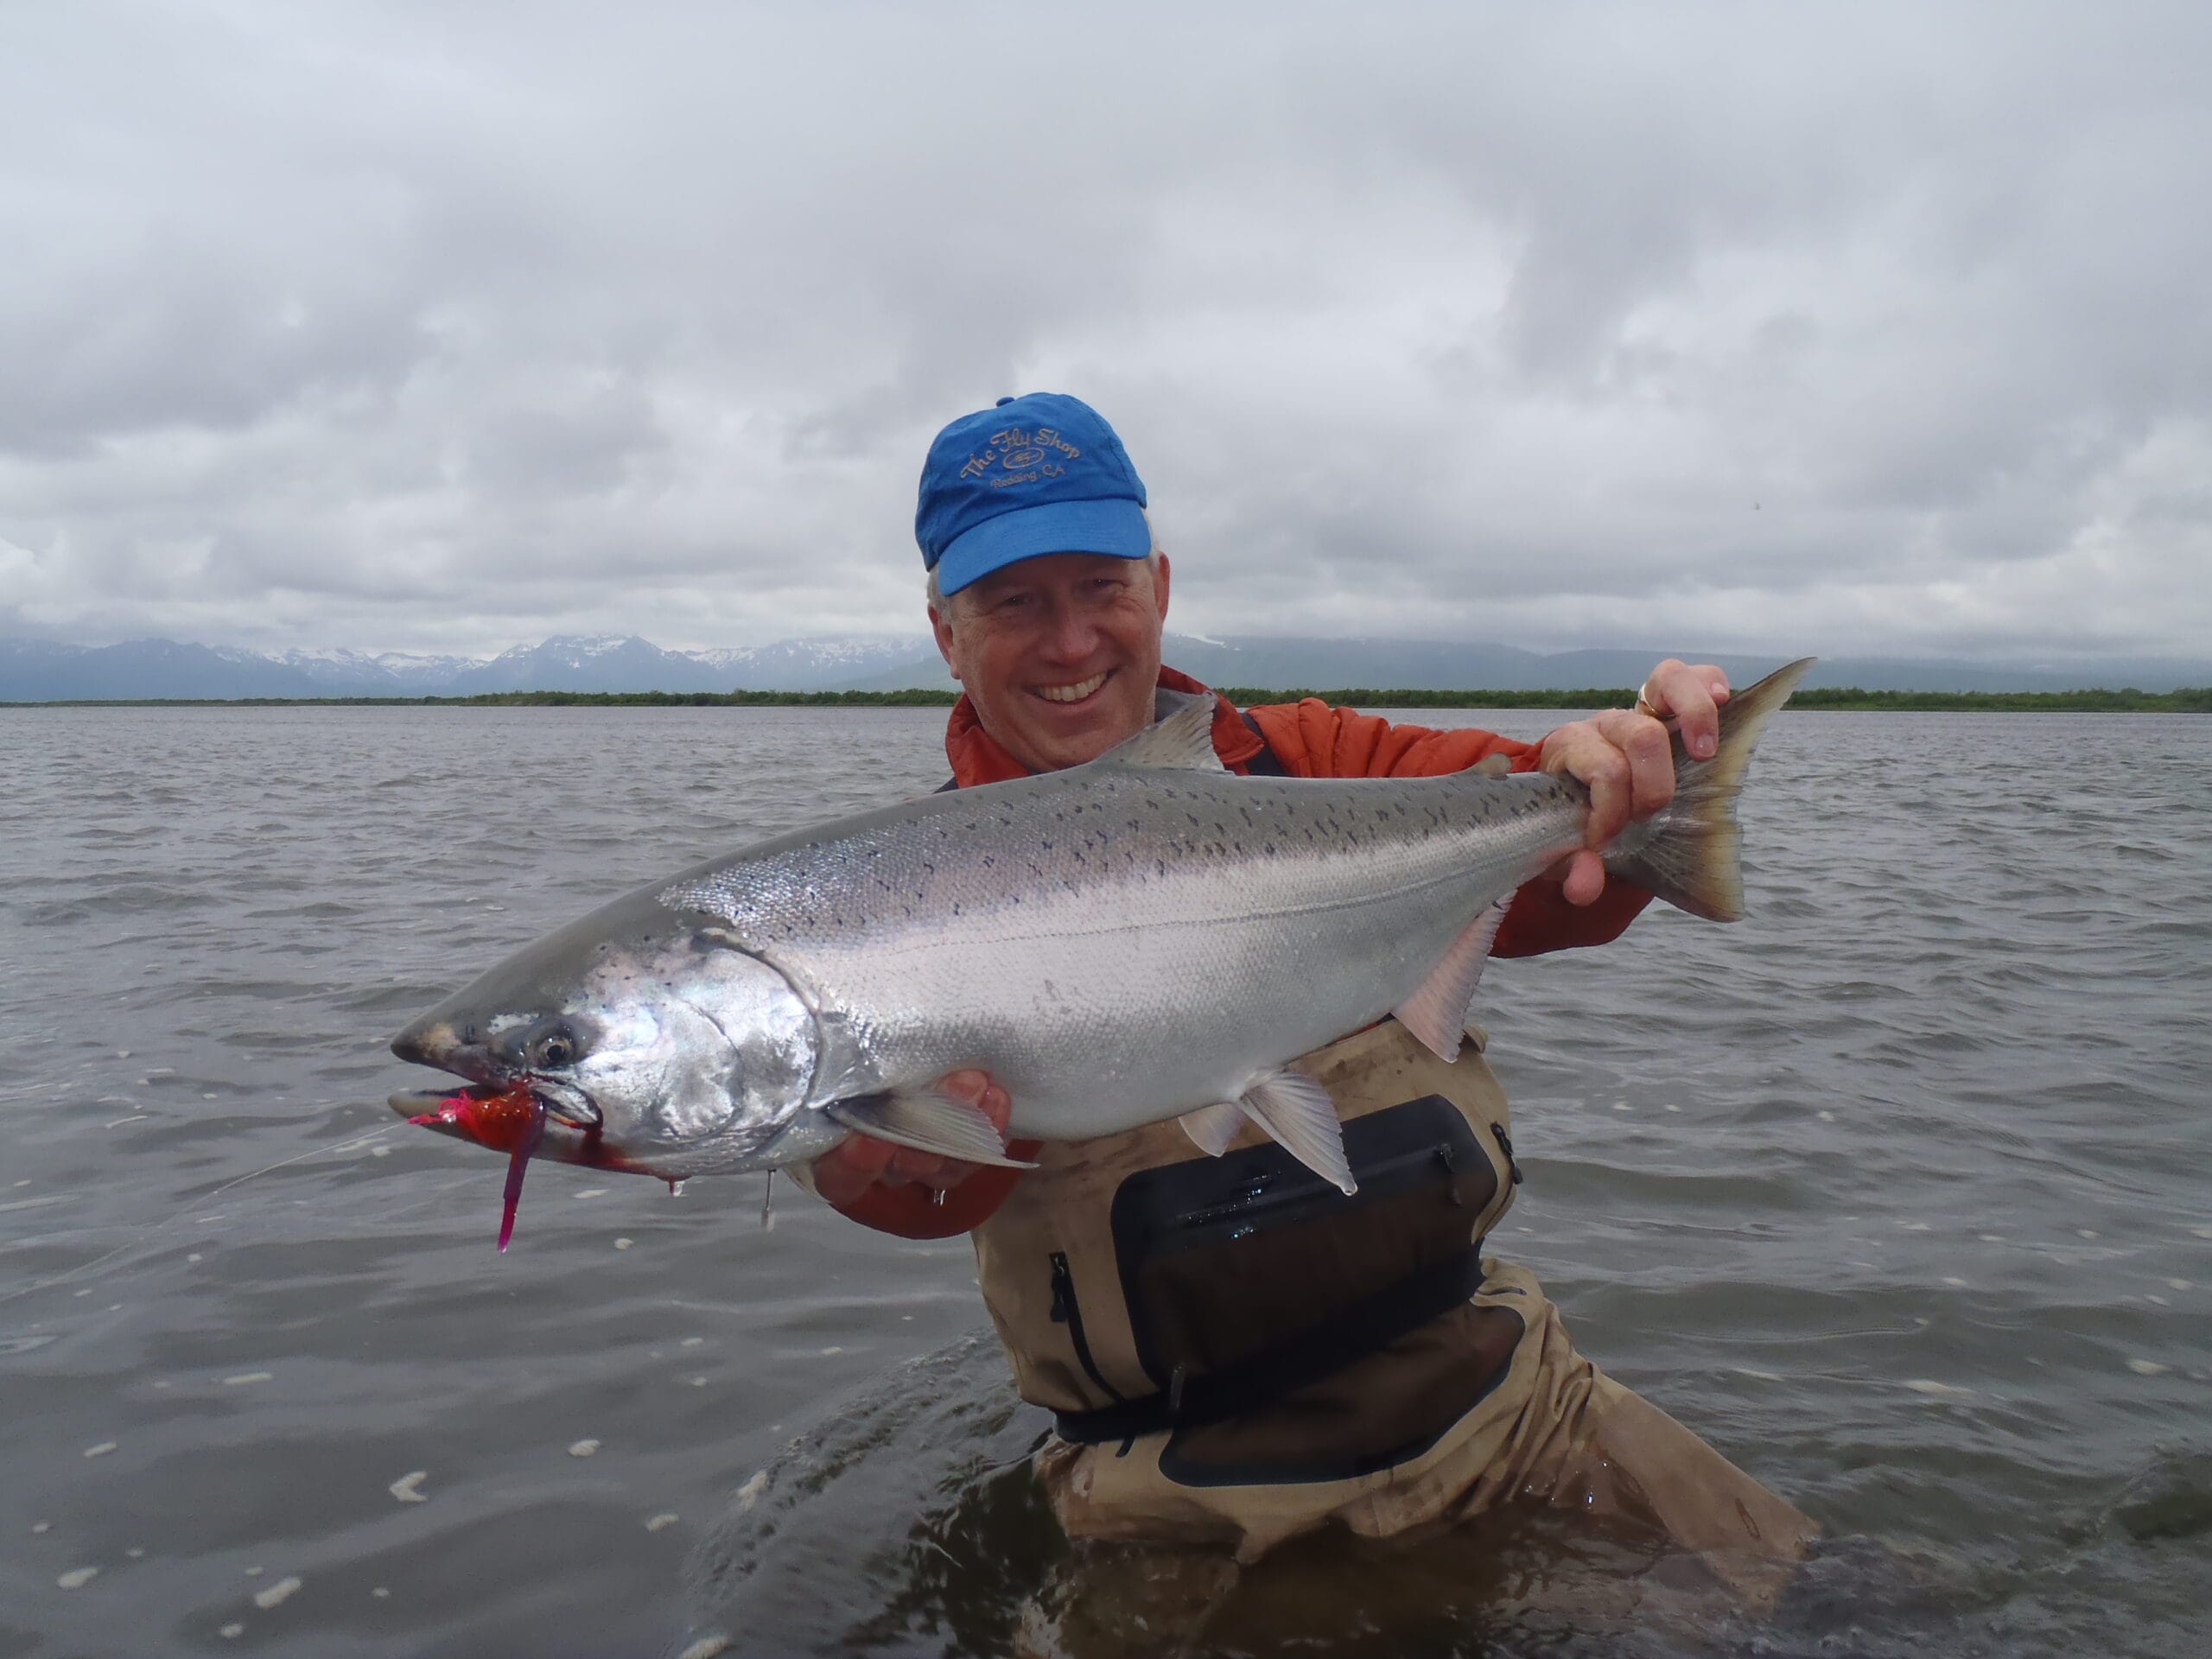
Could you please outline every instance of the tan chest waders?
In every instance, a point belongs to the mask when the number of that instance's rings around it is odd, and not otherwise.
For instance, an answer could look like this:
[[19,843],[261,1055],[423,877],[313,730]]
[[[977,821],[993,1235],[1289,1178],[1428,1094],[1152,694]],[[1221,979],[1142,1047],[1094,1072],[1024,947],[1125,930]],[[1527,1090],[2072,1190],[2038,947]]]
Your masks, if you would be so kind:
[[[1025,1398],[1054,1411],[1058,1433],[1037,1459],[1052,1506],[1071,1537],[1218,1541],[1249,1560],[1285,1538],[1332,1521],[1376,1537],[1463,1520],[1509,1498],[1565,1503],[1652,1524],[1692,1548],[1796,1554],[1811,1524],[1655,1408],[1599,1373],[1573,1350],[1555,1310],[1525,1269],[1482,1257],[1479,1243],[1508,1210],[1517,1182],[1506,1102],[1475,1040],[1446,1064],[1388,1020],[1298,1060],[1335,1098],[1359,1191],[1346,1197],[1250,1128],[1218,1160],[1200,1154],[1174,1122],[1086,1142],[1047,1144],[996,1213],[974,1232],[982,1291]],[[1653,1493],[1653,1478],[1688,1488]]]

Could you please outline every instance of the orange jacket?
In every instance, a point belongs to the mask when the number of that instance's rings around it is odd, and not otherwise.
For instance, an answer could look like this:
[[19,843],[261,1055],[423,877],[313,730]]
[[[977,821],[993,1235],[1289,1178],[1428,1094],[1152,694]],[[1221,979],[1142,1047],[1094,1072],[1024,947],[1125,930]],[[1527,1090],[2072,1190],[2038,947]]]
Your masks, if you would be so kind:
[[[1391,724],[1379,718],[1308,698],[1296,704],[1257,706],[1250,711],[1274,755],[1294,776],[1327,778],[1429,777],[1466,769],[1494,753],[1508,756],[1516,772],[1536,770],[1539,746],[1471,728],[1446,730]],[[1649,893],[1610,879],[1600,899],[1586,907],[1568,905],[1558,883],[1540,878],[1521,887],[1500,929],[1492,954],[1511,957],[1605,943],[1618,936],[1649,901]],[[968,1231],[995,1211],[1020,1172],[991,1168],[976,1172],[941,1198],[915,1185],[873,1186],[842,1211],[869,1226],[909,1237],[941,1237]],[[971,704],[963,695],[949,720],[945,745],[957,785],[965,788],[1029,775],[983,729]],[[1244,774],[1262,745],[1233,705],[1219,695],[1212,735],[1217,753],[1230,770]],[[1175,670],[1162,668],[1159,683],[1164,689],[1202,694],[1209,689]],[[1016,1142],[1008,1150],[1023,1157],[1035,1143]]]

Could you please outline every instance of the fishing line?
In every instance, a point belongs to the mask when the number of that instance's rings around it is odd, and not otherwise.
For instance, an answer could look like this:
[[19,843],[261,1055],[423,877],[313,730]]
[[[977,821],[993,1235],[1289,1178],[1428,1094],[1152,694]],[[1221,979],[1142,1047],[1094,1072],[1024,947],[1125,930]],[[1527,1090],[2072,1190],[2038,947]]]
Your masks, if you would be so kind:
[[233,1178],[182,1204],[166,1219],[104,1254],[51,1277],[0,1294],[0,1306],[34,1293],[69,1284],[127,1255],[142,1251],[155,1237],[168,1230],[192,1211],[250,1181],[312,1158],[349,1155],[378,1143],[404,1125],[392,1122],[333,1146],[312,1147]]

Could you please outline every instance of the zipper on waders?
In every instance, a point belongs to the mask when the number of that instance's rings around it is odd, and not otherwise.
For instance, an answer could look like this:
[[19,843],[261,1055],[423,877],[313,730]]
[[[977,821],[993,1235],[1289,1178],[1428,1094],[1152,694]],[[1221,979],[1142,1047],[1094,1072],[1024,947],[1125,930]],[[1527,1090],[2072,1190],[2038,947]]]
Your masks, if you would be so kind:
[[[1243,1223],[1282,1207],[1321,1211],[1338,1203],[1343,1196],[1332,1186],[1307,1184],[1295,1178],[1280,1187],[1274,1176],[1262,1176],[1253,1180],[1238,1194],[1175,1215],[1175,1223],[1186,1229],[1205,1229],[1224,1221]],[[1448,1140],[1363,1164],[1355,1171],[1363,1188],[1395,1175],[1432,1166],[1440,1166],[1447,1177],[1458,1171],[1458,1154]],[[1463,1202],[1454,1192],[1449,1192],[1449,1201],[1456,1205]],[[1246,1229],[1240,1226],[1231,1236],[1240,1236]]]
[[1519,1186],[1524,1180],[1523,1172],[1516,1161],[1512,1140],[1501,1123],[1494,1121],[1489,1126],[1507,1160],[1511,1185]]
[[[1087,1340],[1067,1255],[1058,1250],[1049,1255],[1052,1297],[1048,1316],[1053,1323],[1066,1324],[1076,1357],[1087,1377],[1116,1403],[1126,1403],[1126,1397],[1112,1386],[1097,1366]],[[1135,1444],[1133,1436],[1123,1440],[1116,1455],[1126,1456]]]

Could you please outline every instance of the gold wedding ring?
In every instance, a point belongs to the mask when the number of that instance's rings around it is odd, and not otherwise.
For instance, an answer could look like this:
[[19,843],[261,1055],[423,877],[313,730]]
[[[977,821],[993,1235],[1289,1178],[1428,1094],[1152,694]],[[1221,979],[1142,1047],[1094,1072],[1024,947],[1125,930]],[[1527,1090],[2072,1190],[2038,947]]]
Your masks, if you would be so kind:
[[1634,706],[1636,712],[1662,721],[1666,717],[1649,698],[1649,683],[1647,679],[1638,689]]

